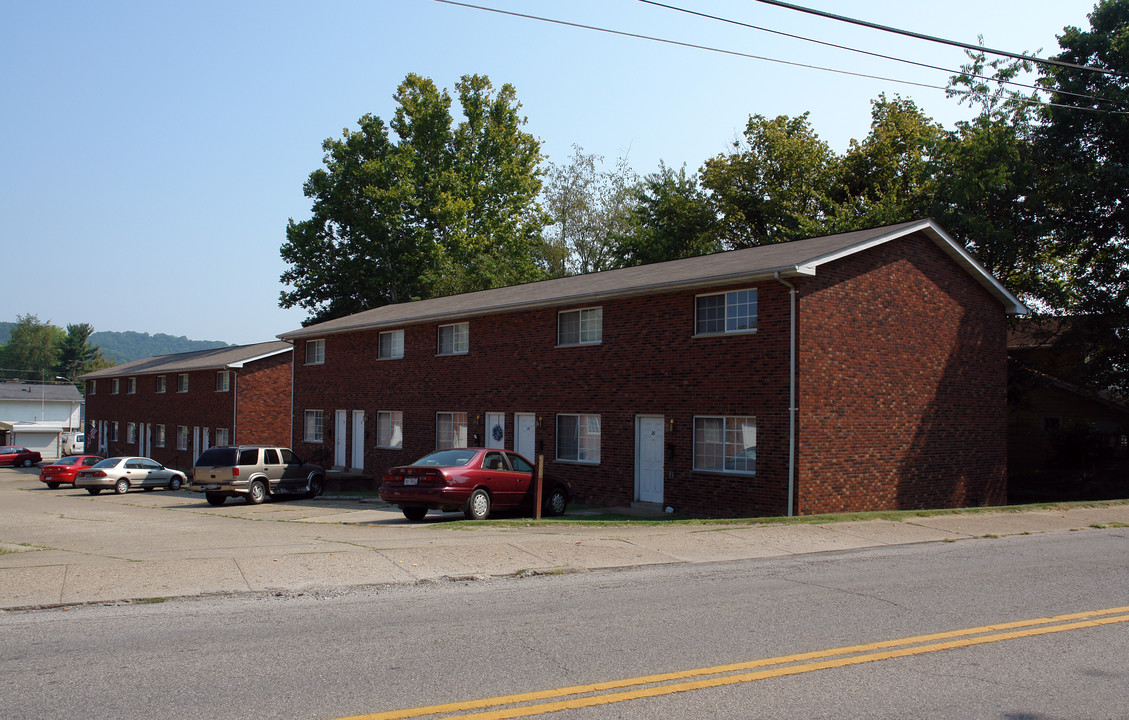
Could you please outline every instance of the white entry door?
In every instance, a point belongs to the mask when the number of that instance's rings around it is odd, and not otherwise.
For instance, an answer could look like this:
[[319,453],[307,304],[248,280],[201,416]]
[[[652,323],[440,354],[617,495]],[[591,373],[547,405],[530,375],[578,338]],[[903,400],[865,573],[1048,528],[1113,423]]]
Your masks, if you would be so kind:
[[516,429],[514,450],[536,464],[535,453],[536,416],[531,413],[515,413],[515,421]]
[[486,415],[486,447],[493,448],[505,448],[505,414],[488,412]]
[[364,444],[365,414],[364,410],[353,410],[353,416],[352,439],[352,461],[351,465],[353,469],[360,470],[364,468],[364,454],[365,448]]
[[641,502],[663,503],[664,447],[664,419],[660,417],[638,417],[637,422],[637,433],[636,468],[638,496]]
[[347,427],[348,411],[344,410],[335,410],[334,456],[334,467],[344,468],[346,464],[346,453]]

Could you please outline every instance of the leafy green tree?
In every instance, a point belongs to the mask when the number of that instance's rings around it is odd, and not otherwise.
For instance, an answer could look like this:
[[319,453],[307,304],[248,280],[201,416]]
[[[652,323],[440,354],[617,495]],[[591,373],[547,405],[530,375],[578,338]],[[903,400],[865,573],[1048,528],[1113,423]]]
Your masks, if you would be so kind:
[[831,208],[828,192],[836,158],[833,150],[813,131],[806,113],[796,118],[780,116],[770,120],[760,115],[750,117],[741,140],[734,141],[732,153],[717,156],[706,161],[701,171],[701,183],[710,193],[711,202],[719,217],[720,230],[728,248],[737,248],[788,241],[820,234]]
[[549,273],[556,276],[594,272],[615,267],[615,238],[629,232],[635,197],[633,190],[637,178],[628,166],[626,157],[619,158],[613,170],[602,170],[603,157],[586,153],[574,144],[572,156],[567,164],[550,166],[544,191],[545,205],[553,221],[546,231],[546,242],[554,260]]
[[41,380],[49,376],[54,377],[54,369],[64,334],[62,330],[48,323],[40,321],[36,314],[17,316],[17,322],[7,343],[0,354],[0,364],[9,376],[30,380]]
[[635,202],[631,209],[632,230],[618,237],[615,248],[616,265],[622,267],[697,256],[721,251],[723,247],[719,233],[718,217],[708,196],[699,183],[697,175],[687,175],[685,166],[676,171],[661,163],[659,170],[645,177],[634,189]]
[[281,254],[289,266],[280,279],[294,289],[280,293],[280,306],[309,309],[308,323],[318,322],[390,303],[520,283],[545,277],[541,231],[548,218],[536,201],[541,188],[540,141],[521,129],[526,122],[512,86],[504,85],[496,92],[486,76],[466,75],[455,85],[464,119],[456,125],[451,115],[452,99],[429,79],[409,73],[394,95],[398,105],[390,125],[372,114],[360,118],[358,131],[345,130],[342,139],[324,141],[325,167],[312,172],[303,190],[313,201],[312,218],[299,222],[290,219]]
[[1048,206],[1047,218],[1061,257],[1069,258],[1072,295],[1064,310],[1102,320],[1087,353],[1089,373],[1097,387],[1113,387],[1129,398],[1129,201],[1129,74],[1129,0],[1101,0],[1089,15],[1090,29],[1067,27],[1059,38],[1060,51],[1057,60],[1100,68],[1103,72],[1064,66],[1043,67],[1043,83],[1058,106],[1046,108],[1037,129],[1036,144],[1044,180],[1043,193]]

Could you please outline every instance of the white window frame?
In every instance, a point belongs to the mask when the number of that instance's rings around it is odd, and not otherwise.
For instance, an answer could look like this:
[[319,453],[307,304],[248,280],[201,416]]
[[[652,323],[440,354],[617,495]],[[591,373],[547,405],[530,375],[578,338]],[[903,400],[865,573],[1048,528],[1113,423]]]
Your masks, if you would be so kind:
[[320,443],[324,441],[324,411],[320,409],[308,409],[304,411],[303,434],[303,439],[305,442]]
[[227,428],[215,428],[215,446],[226,446],[230,444],[229,432]]
[[136,394],[137,390],[137,381],[136,377],[130,377],[126,379],[126,394]]
[[[717,293],[700,294],[695,297],[694,314],[694,336],[712,336],[753,333],[757,332],[759,310],[757,288],[745,288]],[[703,320],[700,315],[701,311],[700,305],[703,299],[723,297],[720,317],[707,318],[706,322],[716,323],[720,321],[722,329],[702,329]],[[754,308],[751,315],[740,313],[740,309],[750,307]]]
[[91,380],[87,385],[87,395],[96,395],[97,389],[97,380]]
[[[733,416],[713,415],[694,416],[693,433],[693,467],[694,471],[752,476],[756,474],[757,418],[752,415]],[[721,421],[720,438],[706,438],[701,436],[707,432],[717,433],[719,429],[702,427],[706,421],[715,422]],[[739,460],[738,455],[751,448],[753,452],[753,469],[736,465],[747,465],[747,460]],[[701,451],[708,446],[714,450],[708,454]],[[734,467],[727,467],[732,460]]]
[[[556,461],[571,462],[586,464],[599,464],[601,460],[601,448],[602,422],[600,414],[578,414],[562,413],[557,415],[556,422]],[[568,428],[562,429],[562,418],[576,419],[574,429]],[[575,456],[568,454],[562,454],[562,438],[566,438],[570,441],[564,445],[566,453],[571,448],[575,448]]]
[[177,446],[177,450],[185,451],[188,450],[189,434],[189,430],[188,426],[177,426],[177,436],[176,440]]
[[[469,322],[463,322],[444,325],[439,325],[437,333],[438,337],[437,356],[468,354],[469,349]],[[444,350],[444,334],[449,335],[449,349]],[[446,334],[444,330],[450,330]]]
[[111,378],[111,394],[120,394],[120,378]]
[[177,393],[187,393],[189,388],[189,375],[186,373],[180,373],[177,377]]
[[402,431],[403,415],[402,411],[377,411],[377,447],[384,449],[402,449],[403,440]]
[[315,339],[305,341],[305,365],[317,365],[324,364],[325,360],[325,339]]
[[229,392],[231,383],[231,372],[227,370],[222,371],[218,371],[216,378],[216,392]]
[[118,442],[119,438],[119,421],[112,421],[111,424],[110,440],[113,442]]
[[155,379],[155,393],[159,394],[163,394],[166,392],[167,384],[167,380],[165,375],[158,375]]
[[436,412],[436,450],[452,448],[467,447],[467,412]]
[[127,444],[137,444],[137,423],[133,422],[127,422]]
[[154,426],[155,447],[164,448],[166,443],[165,426],[164,424],[158,424]]
[[[557,347],[588,345],[594,345],[602,343],[602,307],[597,306],[558,312],[558,334]],[[561,321],[567,316],[576,316],[576,331],[575,340],[563,337],[564,328]]]
[[404,329],[386,331],[379,333],[378,344],[378,359],[402,359],[404,356]]

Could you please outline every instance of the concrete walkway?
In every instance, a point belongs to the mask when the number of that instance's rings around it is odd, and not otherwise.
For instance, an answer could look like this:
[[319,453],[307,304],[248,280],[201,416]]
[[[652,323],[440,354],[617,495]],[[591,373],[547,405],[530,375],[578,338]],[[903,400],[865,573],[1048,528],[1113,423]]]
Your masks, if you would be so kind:
[[[921,517],[894,522],[878,520],[819,524],[615,525],[549,524],[472,526],[435,513],[419,524],[407,523],[396,509],[345,498],[249,506],[236,502],[212,509],[191,492],[158,492],[91,498],[74,493],[43,501],[63,504],[64,511],[23,523],[0,508],[0,611],[205,594],[257,592],[308,593],[333,592],[353,586],[595,570],[659,564],[715,562],[1032,533],[1050,533],[1129,526],[1129,504]],[[152,515],[156,526],[137,519]]]

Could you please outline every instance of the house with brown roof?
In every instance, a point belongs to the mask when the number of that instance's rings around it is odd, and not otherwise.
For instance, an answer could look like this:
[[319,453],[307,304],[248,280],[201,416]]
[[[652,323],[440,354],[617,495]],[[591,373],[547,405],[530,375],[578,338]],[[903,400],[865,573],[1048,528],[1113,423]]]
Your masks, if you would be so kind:
[[294,345],[293,448],[302,455],[374,476],[374,487],[385,468],[405,464],[437,448],[465,445],[504,447],[543,461],[546,474],[569,480],[580,502],[614,505],[645,504],[697,515],[752,516],[1000,504],[1006,501],[1006,317],[1027,309],[931,219],[886,227],[433,299],[389,305],[280,334]]
[[290,436],[292,345],[281,340],[153,357],[81,375],[86,385],[86,452],[104,455],[142,455],[179,469],[190,469],[198,456],[208,447],[235,444],[288,444]]

